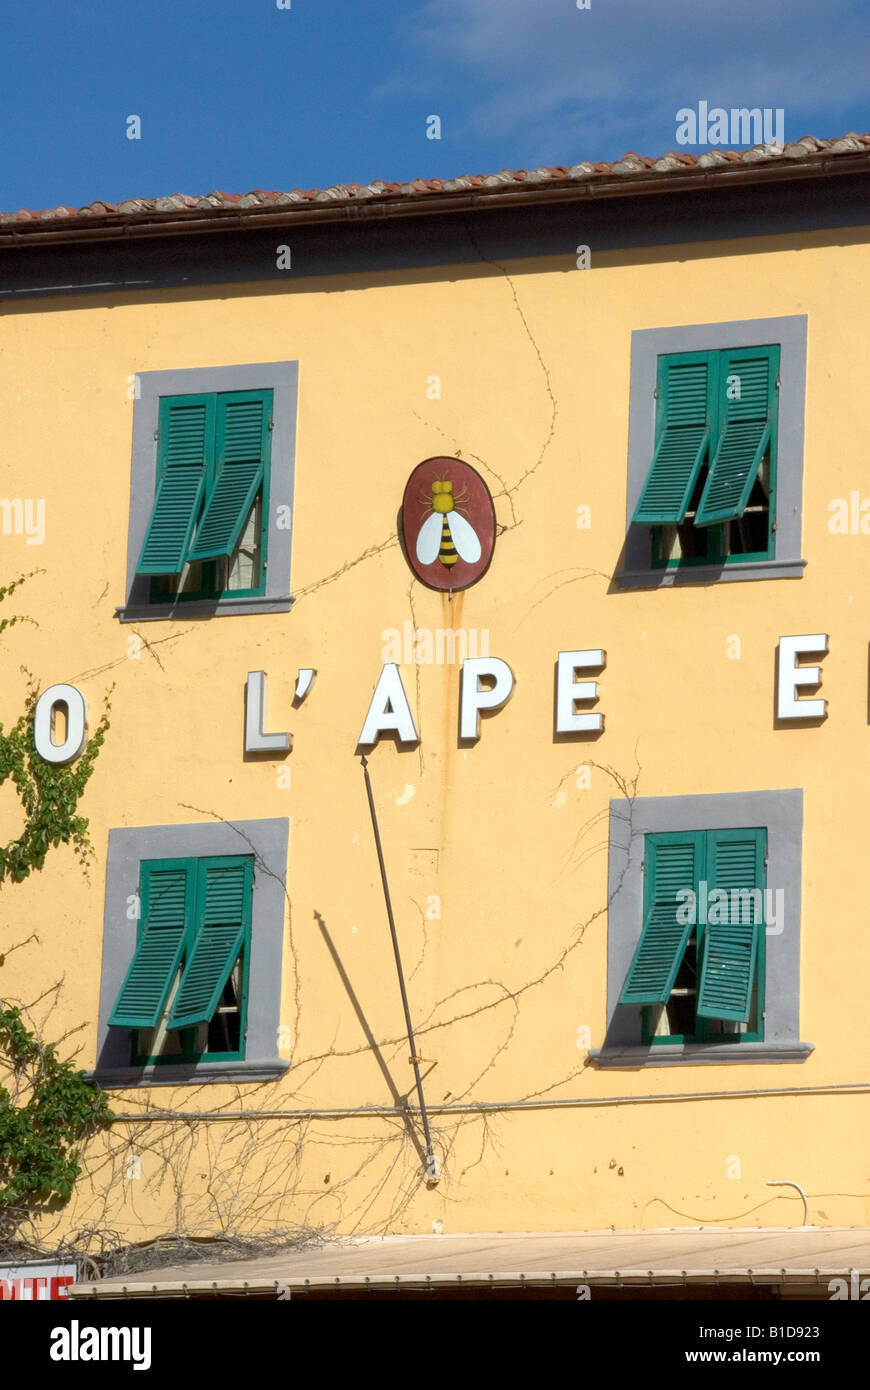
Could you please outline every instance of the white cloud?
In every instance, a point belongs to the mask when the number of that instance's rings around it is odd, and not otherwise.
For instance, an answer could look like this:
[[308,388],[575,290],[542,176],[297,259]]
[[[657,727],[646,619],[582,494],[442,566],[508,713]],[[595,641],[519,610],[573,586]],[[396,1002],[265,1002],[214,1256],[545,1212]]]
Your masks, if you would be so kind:
[[[720,0],[719,4],[700,4],[698,0],[591,0],[591,10],[577,10],[575,0],[429,0],[414,15],[406,14],[401,27],[417,58],[414,86],[429,92],[445,86],[455,104],[457,88],[463,95],[462,134],[491,142],[507,136],[521,150],[546,150],[559,158],[604,157],[598,150],[624,141],[646,154],[640,132],[671,126],[678,108],[707,100],[710,105],[784,107],[786,140],[806,133],[806,119],[822,110],[839,119],[866,102],[870,33],[863,0],[788,0]],[[839,127],[812,132],[825,136],[840,133]]]

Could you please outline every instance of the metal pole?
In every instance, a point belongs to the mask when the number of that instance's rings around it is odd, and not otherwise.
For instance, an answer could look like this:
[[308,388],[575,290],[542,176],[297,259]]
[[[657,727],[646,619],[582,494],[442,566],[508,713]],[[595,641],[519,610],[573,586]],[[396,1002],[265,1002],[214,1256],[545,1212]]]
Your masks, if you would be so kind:
[[413,1066],[426,1146],[426,1175],[431,1180],[438,1180],[438,1165],[433,1150],[419,1066],[419,1059],[414,1036],[397,936],[376,813],[366,757],[363,755],[361,759],[381,876],[384,895],[398,975],[408,1039],[412,1054],[410,1060]]

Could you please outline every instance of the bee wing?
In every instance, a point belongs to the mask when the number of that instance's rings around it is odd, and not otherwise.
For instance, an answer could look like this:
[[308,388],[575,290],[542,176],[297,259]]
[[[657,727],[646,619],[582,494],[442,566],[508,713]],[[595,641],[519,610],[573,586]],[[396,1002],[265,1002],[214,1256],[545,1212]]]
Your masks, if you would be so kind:
[[432,563],[437,559],[440,548],[442,532],[442,514],[433,511],[423,524],[418,534],[416,545],[416,556],[419,562],[427,565]]
[[469,563],[475,563],[480,559],[482,552],[480,540],[469,522],[454,509],[447,514],[448,526],[459,557]]

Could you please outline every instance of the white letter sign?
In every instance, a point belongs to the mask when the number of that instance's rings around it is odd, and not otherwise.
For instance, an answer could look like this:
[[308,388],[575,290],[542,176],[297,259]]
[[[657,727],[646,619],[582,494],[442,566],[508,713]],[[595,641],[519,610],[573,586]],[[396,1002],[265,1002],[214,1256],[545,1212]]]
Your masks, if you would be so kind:
[[780,719],[824,718],[826,714],[826,699],[797,699],[797,688],[803,686],[818,686],[821,681],[821,671],[819,666],[797,667],[797,656],[805,654],[827,653],[828,647],[828,638],[826,634],[785,636],[779,639],[779,666],[777,696],[777,714]]
[[[474,740],[480,737],[480,710],[497,709],[504,705],[512,693],[515,682],[513,673],[507,663],[499,658],[481,657],[467,659],[462,663],[460,701],[460,739]],[[490,677],[494,679],[494,687],[487,689],[480,687],[480,677]]]
[[362,746],[374,745],[382,733],[395,731],[401,744],[415,744],[420,741],[398,667],[395,663],[387,663],[382,670],[358,742]]
[[263,671],[248,672],[246,690],[245,752],[249,753],[269,751],[282,752],[288,751],[290,744],[289,732],[267,734],[264,727],[265,723],[267,686],[266,675]]
[[[44,691],[37,702],[34,717],[34,741],[37,753],[47,762],[58,765],[71,762],[81,754],[87,741],[87,722],[88,712],[86,698],[76,687],[66,684],[56,684]],[[56,744],[52,737],[52,717],[55,705],[63,704],[67,709],[66,736],[63,744]]]
[[558,656],[556,683],[556,734],[602,730],[604,725],[603,714],[592,712],[577,713],[574,709],[574,702],[584,700],[594,700],[598,698],[598,683],[594,681],[578,681],[575,676],[578,670],[604,668],[606,660],[605,653],[602,649],[560,652]]

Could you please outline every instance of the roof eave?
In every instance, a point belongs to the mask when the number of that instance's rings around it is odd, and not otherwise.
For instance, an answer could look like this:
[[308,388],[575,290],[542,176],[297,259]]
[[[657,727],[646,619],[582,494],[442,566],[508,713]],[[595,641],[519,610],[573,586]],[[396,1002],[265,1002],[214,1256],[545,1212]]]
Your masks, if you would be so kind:
[[177,212],[116,214],[65,219],[50,218],[4,224],[0,230],[0,247],[115,240],[119,238],[173,237],[253,230],[272,225],[311,225],[363,220],[435,216],[460,212],[502,210],[583,200],[635,197],[770,184],[788,184],[813,179],[870,173],[870,150],[847,154],[810,156],[801,160],[776,160],[674,171],[645,171],[606,176],[594,175],[562,179],[548,186],[479,188],[464,192],[428,192],[424,194],[372,196],[268,206],[254,209],[194,209],[179,216]]
[[584,1283],[593,1288],[652,1288],[664,1285],[735,1287],[771,1286],[816,1291],[827,1289],[831,1279],[844,1276],[842,1267],[813,1269],[771,1267],[722,1270],[711,1266],[691,1269],[662,1267],[654,1270],[641,1269],[599,1270],[574,1269],[551,1272],[483,1271],[458,1274],[435,1271],[424,1276],[409,1274],[390,1276],[376,1273],[328,1277],[288,1275],[282,1280],[224,1278],[208,1280],[120,1280],[75,1284],[67,1288],[68,1299],[181,1299],[217,1297],[283,1297],[329,1291],[340,1294],[474,1289],[489,1288],[572,1288]]

